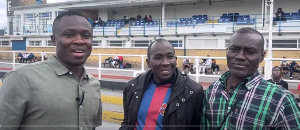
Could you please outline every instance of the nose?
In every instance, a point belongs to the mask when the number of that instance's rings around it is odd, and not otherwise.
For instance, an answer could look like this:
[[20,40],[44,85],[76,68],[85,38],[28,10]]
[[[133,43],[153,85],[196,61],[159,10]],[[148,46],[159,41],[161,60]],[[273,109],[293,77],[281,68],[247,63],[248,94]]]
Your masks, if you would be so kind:
[[74,44],[79,44],[77,45],[83,44],[86,42],[84,41],[82,36],[80,35],[76,35],[76,36],[73,41]]
[[235,59],[240,60],[245,60],[246,59],[245,55],[244,50],[241,49],[237,54],[235,57]]
[[170,63],[167,57],[164,57],[162,63],[162,65],[166,66],[170,64]]

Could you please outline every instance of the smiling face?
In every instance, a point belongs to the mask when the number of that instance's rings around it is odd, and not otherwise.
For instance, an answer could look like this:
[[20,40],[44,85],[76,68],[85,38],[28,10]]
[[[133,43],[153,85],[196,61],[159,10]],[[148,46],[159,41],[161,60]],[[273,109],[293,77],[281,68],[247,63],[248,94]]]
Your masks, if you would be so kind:
[[161,83],[169,80],[171,77],[175,72],[177,61],[177,59],[175,55],[175,51],[172,45],[166,41],[157,41],[157,42],[153,44],[148,53],[150,53],[148,59],[147,58],[147,63],[148,67],[152,70],[154,75],[154,79],[157,83]]
[[230,41],[230,46],[228,50],[227,51],[227,61],[228,67],[231,73],[231,75],[237,78],[245,78],[255,73],[256,72],[259,65],[263,60],[264,58],[265,52],[263,52],[263,41],[262,37],[258,34],[252,33],[235,33],[232,37]]
[[57,28],[52,37],[52,41],[56,46],[56,53],[58,60],[68,68],[68,66],[83,66],[83,65],[88,57],[90,56],[92,47],[93,36],[92,32],[92,27],[88,21],[83,17],[75,15],[71,15],[73,16],[66,16],[62,17],[58,22],[57,20],[56,28]]

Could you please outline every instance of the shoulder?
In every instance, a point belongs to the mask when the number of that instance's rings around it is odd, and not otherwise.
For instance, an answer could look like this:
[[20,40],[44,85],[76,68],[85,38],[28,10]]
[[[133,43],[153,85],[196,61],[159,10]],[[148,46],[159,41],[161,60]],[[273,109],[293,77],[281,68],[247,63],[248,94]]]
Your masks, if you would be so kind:
[[279,86],[277,85],[262,79],[258,87],[261,88],[258,90],[269,91],[273,96],[273,98],[279,98],[289,96],[293,96],[293,94],[292,93],[281,86]]
[[48,66],[46,62],[45,61],[42,61],[34,63],[23,65],[21,65],[15,68],[8,73],[12,72],[16,72],[20,74],[28,75],[32,74],[33,70],[35,70],[39,68],[45,68],[43,67]]
[[187,86],[194,91],[201,92],[203,92],[203,88],[201,84],[198,83],[193,80],[188,78],[186,84],[187,82]]

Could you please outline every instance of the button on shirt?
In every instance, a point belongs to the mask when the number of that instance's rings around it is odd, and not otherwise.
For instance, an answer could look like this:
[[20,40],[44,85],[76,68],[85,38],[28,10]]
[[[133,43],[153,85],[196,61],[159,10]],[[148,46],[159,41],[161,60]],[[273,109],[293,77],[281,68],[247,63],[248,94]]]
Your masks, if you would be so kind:
[[[49,129],[54,130],[74,130],[78,129],[86,130],[90,130],[94,127],[101,125],[102,119],[102,106],[100,98],[100,84],[98,80],[87,74],[85,69],[80,80],[77,80],[75,74],[71,72],[54,57],[56,56],[51,56],[47,61],[34,63],[29,65],[19,67],[11,71],[5,75],[2,86],[0,90],[0,128],[1,130],[5,128],[9,125],[15,127],[14,129],[25,130],[45,130]],[[81,108],[76,98],[81,96],[83,91],[85,94],[82,104]]]
[[[300,129],[300,116],[299,107],[295,101],[295,99],[292,94],[288,91],[281,87],[277,87],[273,84],[267,81],[262,79],[258,72],[251,76],[244,79],[239,85],[235,87],[233,94],[230,97],[226,92],[226,85],[227,80],[230,76],[230,72],[226,72],[226,73],[222,75],[220,79],[210,85],[206,92],[206,96],[204,102],[203,114],[202,121],[202,126],[209,130],[216,129],[226,129],[230,130],[237,129],[269,129],[273,127],[280,129]],[[238,102],[236,106],[232,107],[235,102]],[[221,127],[221,122],[225,121]],[[224,116],[229,113],[227,118]],[[245,98],[238,98],[243,97]]]

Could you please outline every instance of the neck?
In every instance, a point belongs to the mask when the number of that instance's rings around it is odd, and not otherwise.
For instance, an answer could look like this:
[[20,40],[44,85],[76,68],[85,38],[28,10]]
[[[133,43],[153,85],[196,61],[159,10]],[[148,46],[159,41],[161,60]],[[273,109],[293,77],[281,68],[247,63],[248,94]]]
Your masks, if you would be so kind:
[[244,78],[238,78],[232,75],[227,79],[227,84],[226,88],[227,92],[230,88],[232,86],[236,87]]
[[273,77],[272,81],[273,79],[273,81],[278,83],[279,81],[280,83],[281,78],[279,77]]
[[69,70],[73,73],[75,73],[76,76],[79,81],[81,77],[84,69],[83,65],[73,66],[71,66],[62,61],[59,57],[56,57],[57,60],[60,61],[61,65],[62,64]]

